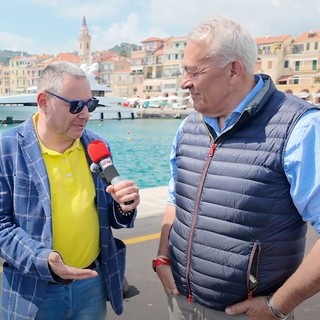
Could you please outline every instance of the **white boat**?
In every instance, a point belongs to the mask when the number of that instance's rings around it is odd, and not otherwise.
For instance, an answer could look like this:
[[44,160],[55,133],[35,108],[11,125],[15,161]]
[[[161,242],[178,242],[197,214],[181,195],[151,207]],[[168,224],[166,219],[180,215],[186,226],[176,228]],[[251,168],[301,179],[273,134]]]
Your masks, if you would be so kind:
[[[22,122],[26,119],[33,114],[38,111],[36,99],[36,94],[32,93],[33,94],[26,94],[3,96],[0,97],[0,123],[11,123]],[[137,117],[137,113],[135,109],[120,106],[121,102],[118,97],[113,97],[97,97],[99,100],[99,105],[90,115],[90,120],[125,119],[133,119]]]
[[[111,89],[97,83],[88,77],[89,78],[93,96],[99,99],[99,106],[90,115],[90,120],[127,119],[133,119],[137,117],[137,113],[135,109],[121,106],[125,99],[114,96],[106,96],[105,94],[111,92]],[[37,93],[26,93],[24,94],[0,96],[0,123],[13,123],[22,122],[38,111],[36,96],[37,98]]]

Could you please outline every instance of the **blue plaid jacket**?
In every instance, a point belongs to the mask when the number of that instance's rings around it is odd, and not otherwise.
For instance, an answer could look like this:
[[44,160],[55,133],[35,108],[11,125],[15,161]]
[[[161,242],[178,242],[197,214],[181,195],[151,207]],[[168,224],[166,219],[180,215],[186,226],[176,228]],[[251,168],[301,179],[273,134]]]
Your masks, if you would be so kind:
[[[1,320],[34,319],[45,293],[49,281],[54,281],[50,272],[47,260],[49,254],[52,250],[52,227],[51,214],[50,187],[45,165],[41,153],[32,119],[31,117],[26,122],[3,133],[0,138],[0,255],[4,259],[3,270],[1,314]],[[111,196],[105,192],[106,185],[97,175],[92,174],[96,188],[96,203],[99,215],[100,229],[100,262],[108,299],[116,314],[121,314],[123,309],[123,299],[122,286],[125,268],[125,246],[122,241],[113,237],[111,228],[132,227],[136,214],[129,218],[124,218],[119,212]],[[103,138],[86,129],[81,139],[86,151],[90,141]],[[89,166],[91,161],[87,155]]]

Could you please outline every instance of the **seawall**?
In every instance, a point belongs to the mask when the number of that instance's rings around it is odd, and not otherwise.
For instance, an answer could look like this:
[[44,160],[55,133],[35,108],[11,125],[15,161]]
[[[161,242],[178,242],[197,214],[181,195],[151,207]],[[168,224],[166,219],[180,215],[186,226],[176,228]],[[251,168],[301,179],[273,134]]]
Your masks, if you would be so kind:
[[163,118],[167,119],[172,118],[179,119],[183,119],[189,115],[189,114],[193,109],[194,108],[180,109],[175,109],[163,108],[165,109],[157,108],[141,108],[137,109],[136,108],[137,116],[140,118]]

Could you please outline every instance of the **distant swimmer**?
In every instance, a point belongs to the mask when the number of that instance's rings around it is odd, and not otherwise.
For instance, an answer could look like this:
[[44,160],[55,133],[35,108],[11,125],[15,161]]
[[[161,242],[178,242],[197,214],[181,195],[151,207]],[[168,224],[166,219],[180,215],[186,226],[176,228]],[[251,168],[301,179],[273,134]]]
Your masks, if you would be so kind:
[[132,140],[131,133],[132,132],[128,131],[128,136],[127,137],[128,141]]

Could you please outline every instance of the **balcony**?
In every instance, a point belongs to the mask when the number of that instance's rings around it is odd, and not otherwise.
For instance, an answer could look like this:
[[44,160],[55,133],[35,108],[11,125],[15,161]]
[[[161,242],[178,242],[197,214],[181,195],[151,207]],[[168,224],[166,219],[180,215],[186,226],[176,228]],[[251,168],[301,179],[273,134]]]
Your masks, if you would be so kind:
[[142,71],[131,71],[130,74],[132,76],[138,75],[142,75],[145,73]]
[[161,88],[159,86],[158,88],[144,89],[143,90],[144,93],[156,93],[161,92]]

